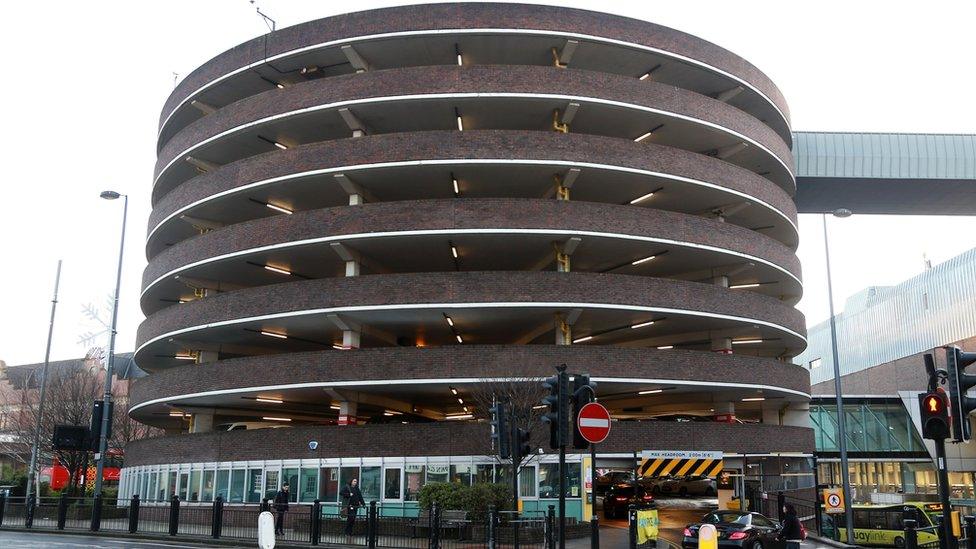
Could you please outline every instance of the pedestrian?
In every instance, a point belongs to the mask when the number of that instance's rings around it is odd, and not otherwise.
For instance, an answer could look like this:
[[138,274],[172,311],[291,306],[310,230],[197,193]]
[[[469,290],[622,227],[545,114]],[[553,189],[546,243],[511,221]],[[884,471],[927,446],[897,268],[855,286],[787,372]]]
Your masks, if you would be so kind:
[[343,488],[340,494],[343,499],[347,522],[346,521],[345,535],[352,535],[359,506],[365,506],[365,502],[358,486],[358,480],[354,478]]
[[803,527],[799,520],[795,509],[792,504],[786,503],[783,508],[784,516],[782,523],[782,528],[779,534],[779,539],[786,542],[786,549],[799,549],[804,536]]
[[284,536],[284,519],[289,507],[289,485],[287,482],[282,485],[282,489],[277,492],[274,501],[274,505],[276,513],[275,534]]

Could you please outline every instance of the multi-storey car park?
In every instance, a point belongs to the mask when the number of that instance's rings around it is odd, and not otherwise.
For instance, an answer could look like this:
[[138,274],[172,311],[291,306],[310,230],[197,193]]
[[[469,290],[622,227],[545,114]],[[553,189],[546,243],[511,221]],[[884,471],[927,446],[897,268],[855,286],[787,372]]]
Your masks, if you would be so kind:
[[[166,429],[168,436],[129,444],[120,496],[205,502],[220,493],[229,503],[252,502],[290,479],[297,500],[336,502],[337,483],[359,476],[367,498],[410,508],[424,482],[493,480],[511,474],[491,457],[489,428],[471,395],[490,381],[550,375],[559,363],[595,377],[599,398],[618,420],[599,452],[604,464],[629,463],[634,450],[722,450],[727,468],[745,469],[770,488],[810,484],[809,376],[789,360],[805,348],[804,318],[794,307],[802,292],[797,246],[795,183],[788,109],[777,87],[752,64],[708,42],[652,23],[581,10],[510,4],[435,4],[360,12],[304,23],[248,41],[208,61],[181,82],[162,110],[141,304],[147,318],[139,329],[135,361],[151,375],[133,385],[131,417]],[[556,467],[546,455],[524,471],[520,493],[525,510],[548,503]],[[571,454],[571,510],[582,511],[581,456]],[[673,421],[693,416],[727,421]]]

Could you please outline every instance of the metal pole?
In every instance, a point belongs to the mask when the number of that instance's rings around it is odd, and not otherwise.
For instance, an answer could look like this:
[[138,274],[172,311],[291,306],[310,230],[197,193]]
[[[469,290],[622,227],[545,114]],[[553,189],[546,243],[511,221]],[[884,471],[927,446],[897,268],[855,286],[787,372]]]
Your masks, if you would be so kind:
[[853,517],[851,491],[847,450],[845,413],[843,407],[842,386],[837,343],[836,326],[834,314],[831,273],[826,214],[822,214],[827,277],[829,310],[829,317],[836,406],[837,410],[837,418],[842,487],[844,495],[845,511],[845,530],[848,544],[854,545],[853,526]]
[[949,498],[949,492],[945,445],[945,439],[934,440],[937,454],[937,463],[938,485],[940,500],[942,507],[942,533],[941,537],[944,542],[943,547],[950,549],[958,549],[958,543],[953,533],[951,517],[951,510]]
[[43,409],[45,400],[49,363],[56,307],[62,263],[59,258],[57,266],[55,285],[51,311],[44,363],[42,370],[38,408],[35,431],[32,447],[26,491],[26,497],[25,501],[30,499],[36,473],[42,424]]
[[591,500],[591,549],[599,549],[600,545],[599,530],[599,521],[595,505],[596,503],[595,487],[596,477],[596,444],[591,442],[590,446],[591,468],[591,490],[590,494]]
[[566,446],[564,442],[559,448],[559,487],[560,491],[559,496],[559,530],[558,535],[559,545],[559,549],[565,549],[565,544],[566,508],[565,504],[566,494]]
[[105,375],[105,380],[103,402],[103,411],[101,425],[94,492],[97,497],[102,491],[103,472],[108,442],[107,434],[111,423],[112,381],[114,366],[114,353],[117,325],[118,309],[126,226],[128,195],[122,195],[124,199],[122,227],[115,293],[114,298],[107,364]]

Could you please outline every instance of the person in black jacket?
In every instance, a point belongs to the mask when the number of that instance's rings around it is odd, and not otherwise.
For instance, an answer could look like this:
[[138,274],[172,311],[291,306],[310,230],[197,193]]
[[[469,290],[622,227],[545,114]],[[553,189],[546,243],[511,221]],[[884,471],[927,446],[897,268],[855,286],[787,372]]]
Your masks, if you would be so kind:
[[358,508],[366,505],[359,487],[357,479],[352,479],[349,484],[344,487],[340,493],[343,499],[345,508],[347,515],[347,521],[345,531],[345,535],[352,535],[357,514]]
[[278,491],[274,499],[274,505],[276,513],[275,534],[278,535],[284,535],[283,527],[285,514],[287,513],[289,505],[289,483],[284,483],[281,490]]
[[794,506],[790,504],[784,504],[784,519],[782,523],[782,528],[778,537],[786,542],[786,549],[799,549],[803,538],[802,526],[798,518]]

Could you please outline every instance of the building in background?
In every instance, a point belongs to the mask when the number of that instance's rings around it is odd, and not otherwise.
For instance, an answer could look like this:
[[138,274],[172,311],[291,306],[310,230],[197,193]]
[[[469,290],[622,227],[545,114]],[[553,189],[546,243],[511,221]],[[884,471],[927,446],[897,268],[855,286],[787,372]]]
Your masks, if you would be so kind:
[[[976,350],[976,248],[933,267],[928,267],[920,274],[894,286],[870,287],[848,298],[842,313],[835,316],[851,461],[851,481],[860,500],[869,500],[871,492],[918,494],[935,494],[934,447],[921,439],[916,395],[926,390],[928,378],[924,370],[922,354],[934,351],[937,367],[944,367],[945,359],[941,346],[957,345],[966,350]],[[839,482],[835,404],[829,323],[823,322],[808,331],[809,347],[795,359],[810,370],[812,387],[811,419],[815,428],[821,482]],[[974,505],[973,474],[976,470],[976,450],[966,443],[946,446],[953,498]]]
[[[758,491],[810,487],[813,433],[808,424],[808,373],[790,360],[805,347],[804,319],[794,306],[801,296],[791,132],[786,102],[773,83],[749,62],[704,40],[646,22],[587,11],[528,5],[463,3],[397,7],[311,21],[246,42],[209,61],[176,86],[161,115],[141,305],[147,317],[139,330],[134,360],[151,375],[133,384],[132,418],[165,429],[171,436],[129,444],[121,494],[154,502],[176,494],[192,505],[222,495],[231,503],[257,501],[289,480],[296,501],[337,504],[337,486],[358,476],[365,496],[391,507],[415,508],[419,487],[433,481],[502,481],[512,474],[492,458],[484,386],[549,375],[560,362],[596,378],[599,396],[618,421],[600,451],[607,465],[632,466],[632,454],[644,450],[710,450],[724,453],[726,467],[743,469]],[[546,453],[523,471],[520,493],[525,510],[543,508],[555,495],[554,456]],[[583,455],[572,454],[569,495],[572,514],[584,516]],[[689,459],[665,469],[680,475],[701,474],[709,464]],[[536,424],[536,445],[545,446],[542,424]]]

